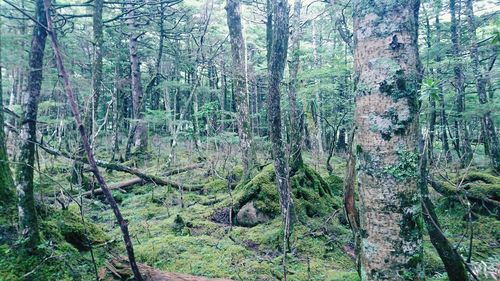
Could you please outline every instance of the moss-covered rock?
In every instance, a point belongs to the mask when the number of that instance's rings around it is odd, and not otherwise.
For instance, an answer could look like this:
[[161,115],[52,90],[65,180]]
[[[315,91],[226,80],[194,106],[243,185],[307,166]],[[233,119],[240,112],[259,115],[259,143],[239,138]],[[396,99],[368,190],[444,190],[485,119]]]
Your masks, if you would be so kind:
[[[310,217],[323,216],[330,213],[334,209],[341,207],[340,199],[333,195],[341,193],[341,179],[333,176],[329,179],[331,184],[326,181],[315,171],[308,166],[305,165],[290,178],[296,212],[299,219]],[[271,219],[280,214],[279,197],[275,181],[275,173],[273,165],[267,165],[253,178],[247,183],[238,185],[235,190],[233,197],[235,203],[233,209],[234,213],[238,214],[244,206],[250,203],[255,210],[255,218],[267,218]],[[255,222],[262,222],[267,220],[257,220]]]

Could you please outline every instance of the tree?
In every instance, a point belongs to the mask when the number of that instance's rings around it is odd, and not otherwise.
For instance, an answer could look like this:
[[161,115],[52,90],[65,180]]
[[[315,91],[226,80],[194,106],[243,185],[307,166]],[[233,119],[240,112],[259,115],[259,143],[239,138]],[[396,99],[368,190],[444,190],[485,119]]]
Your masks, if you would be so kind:
[[35,207],[34,188],[33,180],[34,176],[35,149],[36,137],[36,126],[38,111],[38,105],[42,82],[43,62],[45,45],[47,36],[46,27],[47,23],[45,15],[43,0],[37,0],[35,10],[35,18],[37,22],[34,26],[32,35],[29,59],[29,66],[28,83],[26,92],[25,103],[23,107],[22,125],[19,137],[19,151],[18,160],[19,164],[16,173],[16,186],[18,201],[19,229],[25,249],[29,252],[34,252],[39,241],[39,236],[38,221]]
[[252,142],[252,131],[249,113],[249,102],[247,72],[247,55],[246,51],[245,40],[243,36],[241,20],[241,4],[239,0],[228,0],[226,5],[227,17],[227,22],[229,30],[233,65],[232,70],[232,75],[234,83],[234,95],[237,112],[237,124],[242,154],[243,169],[244,173],[242,181],[248,180],[255,165],[255,154]]
[[301,27],[301,11],[302,5],[301,0],[296,0],[294,3],[294,9],[291,26],[293,29],[291,33],[291,59],[289,62],[289,73],[290,79],[288,92],[290,116],[291,146],[291,165],[290,163],[291,173],[298,171],[303,166],[302,149],[302,140],[301,123],[299,115],[299,107],[297,103],[298,77],[297,78],[300,66],[300,44],[302,28]]
[[124,219],[117,204],[112,195],[107,184],[99,170],[92,150],[90,144],[87,132],[81,118],[74,94],[69,75],[66,70],[64,65],[58,43],[56,32],[53,27],[50,9],[51,7],[50,0],[43,0],[44,9],[44,13],[46,20],[47,31],[50,35],[57,68],[63,80],[64,89],[77,127],[82,140],[83,146],[86,153],[87,159],[92,171],[98,182],[109,204],[110,204],[121,230],[125,244],[131,269],[136,281],[142,281],[143,279],[136,264],[132,242],[129,234],[127,222]]
[[132,144],[134,143],[135,152],[141,153],[147,150],[148,142],[148,130],[147,125],[143,119],[143,109],[144,105],[143,100],[143,95],[141,79],[140,61],[138,51],[138,39],[141,34],[137,34],[136,12],[135,11],[136,7],[134,1],[129,5],[127,18],[128,24],[128,43],[130,60],[131,80],[132,102],[132,118],[134,119],[129,129],[129,137],[126,149],[126,158],[129,158]]
[[[487,106],[490,104],[486,91],[486,80],[483,75],[480,66],[480,61],[478,51],[478,46],[476,32],[476,25],[473,8],[473,0],[466,0],[466,8],[468,27],[468,31],[471,43],[470,44],[470,54],[472,62],[472,68],[475,80],[476,88],[480,105]],[[482,115],[482,121],[483,125],[482,136],[485,141],[485,147],[490,151],[487,151],[491,160],[493,170],[498,174],[500,174],[500,143],[495,129],[495,125],[491,116],[491,110],[487,109]]]
[[6,142],[6,137],[5,133],[3,129],[4,122],[3,107],[3,99],[2,76],[2,69],[1,64],[2,60],[1,53],[1,27],[0,29],[0,126],[0,184],[0,214],[1,214],[9,210],[14,201],[14,183],[12,177],[11,171],[9,165],[9,160],[7,155]]
[[289,178],[289,169],[287,164],[282,136],[281,109],[280,105],[281,99],[280,85],[282,80],[286,61],[288,44],[288,4],[286,0],[273,0],[272,5],[272,17],[273,21],[272,28],[271,43],[268,50],[270,53],[268,63],[268,109],[269,137],[272,144],[276,181],[278,188],[284,234],[283,250],[284,254],[284,280],[286,280],[286,257],[293,220],[294,214],[294,209]]
[[[465,86],[463,66],[460,60],[456,60],[453,68],[454,72],[454,83],[453,87],[455,88],[455,109],[457,115],[455,121],[455,146],[460,159],[461,167],[467,167],[472,159],[472,151],[469,140],[469,134],[466,121],[465,120],[463,114],[465,110]],[[452,46],[452,53],[456,58],[460,58],[461,46],[461,41],[459,20],[457,18],[457,14],[460,18],[460,2],[457,6],[456,0],[450,0],[450,5],[451,23],[450,27]]]
[[420,78],[417,33],[419,1],[367,2],[358,0],[353,3],[354,27],[354,58],[356,97],[355,122],[357,128],[355,149],[358,161],[357,172],[360,202],[360,225],[361,247],[360,256],[362,280],[423,280],[422,260],[423,250],[422,245],[420,195],[417,184],[417,172],[418,154],[416,148],[416,135],[418,131],[417,94]]

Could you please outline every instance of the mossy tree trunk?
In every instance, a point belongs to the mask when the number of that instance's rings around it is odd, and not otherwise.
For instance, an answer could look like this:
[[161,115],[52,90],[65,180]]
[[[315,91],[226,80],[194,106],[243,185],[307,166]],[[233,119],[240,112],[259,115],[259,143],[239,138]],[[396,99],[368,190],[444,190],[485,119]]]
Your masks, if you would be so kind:
[[[470,54],[472,61],[472,67],[475,79],[479,103],[484,106],[489,104],[489,103],[486,91],[486,80],[482,74],[481,69],[478,51],[478,46],[476,34],[476,26],[473,8],[473,0],[467,0],[466,5],[466,10],[469,35],[471,43],[470,48]],[[488,153],[490,157],[493,169],[495,173],[500,174],[500,143],[495,128],[494,122],[491,115],[491,111],[488,110],[483,113],[482,119],[483,125],[482,127],[483,131],[483,138],[485,142],[485,148],[489,149]]]
[[294,7],[291,26],[293,29],[291,33],[291,59],[289,62],[289,89],[288,93],[290,117],[291,147],[290,157],[291,157],[290,169],[292,174],[301,169],[303,165],[302,150],[302,126],[299,114],[299,106],[297,102],[298,74],[300,66],[300,55],[301,25],[301,12],[302,4],[300,0],[296,0],[294,3]]
[[[38,221],[35,208],[34,187],[33,181],[34,177],[35,148],[36,138],[36,125],[40,92],[42,84],[42,76],[44,52],[47,34],[45,28],[35,23],[33,30],[29,59],[29,70],[28,83],[25,101],[23,108],[22,125],[19,137],[19,149],[18,162],[21,163],[17,166],[16,177],[16,186],[18,201],[19,229],[25,249],[29,252],[34,252],[39,241]],[[45,15],[43,0],[37,0],[35,10],[35,19],[45,27],[47,23]]]
[[240,0],[228,0],[226,5],[227,17],[227,22],[229,30],[232,56],[232,76],[234,83],[234,95],[237,112],[237,122],[238,132],[242,154],[243,168],[243,174],[242,181],[247,181],[250,177],[255,164],[255,152],[252,143],[252,131],[249,112],[249,100],[247,74],[247,56],[245,43],[245,39],[243,35],[241,20],[241,7]]
[[356,107],[355,112],[356,136],[357,170],[360,204],[359,208],[361,245],[360,259],[362,280],[424,280],[422,257],[423,253],[421,229],[422,225],[420,202],[420,194],[417,184],[417,165],[416,136],[418,129],[417,95],[420,78],[417,35],[419,0],[374,2],[359,0],[354,2],[354,61],[356,85]]
[[[6,148],[6,141],[7,141],[5,133],[3,129],[4,119],[2,108],[3,108],[2,74],[0,68],[0,133],[0,214],[10,210],[14,203],[14,185],[11,172],[9,165],[9,161]],[[0,66],[2,61],[1,56],[1,23],[0,26]]]

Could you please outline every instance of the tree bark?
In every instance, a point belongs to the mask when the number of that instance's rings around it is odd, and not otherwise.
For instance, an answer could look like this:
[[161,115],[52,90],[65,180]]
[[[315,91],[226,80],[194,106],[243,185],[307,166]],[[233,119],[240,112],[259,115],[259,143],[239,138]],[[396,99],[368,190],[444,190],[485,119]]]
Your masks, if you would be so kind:
[[106,182],[98,169],[93,152],[90,146],[89,139],[84,125],[82,122],[77,104],[74,95],[73,90],[68,73],[66,71],[62,59],[55,31],[53,28],[50,13],[50,0],[43,0],[48,31],[51,37],[52,44],[52,48],[54,52],[57,68],[63,79],[64,90],[71,108],[77,127],[81,136],[82,142],[87,155],[87,159],[93,173],[101,187],[114,213],[122,232],[131,268],[136,281],[142,281],[143,279],[136,264],[132,242],[128,230],[128,226],[121,213],[117,204],[108,188]]
[[240,0],[228,0],[226,5],[227,17],[231,46],[233,68],[232,75],[234,83],[234,95],[237,113],[237,122],[238,132],[242,154],[243,172],[242,182],[247,181],[250,177],[255,164],[255,152],[253,146],[252,134],[249,110],[249,100],[247,74],[247,56],[245,44],[245,40],[243,36],[241,20],[241,5]]
[[294,10],[291,25],[293,29],[291,33],[291,59],[289,63],[289,74],[290,78],[288,96],[289,102],[290,120],[291,142],[291,150],[290,155],[291,159],[290,168],[292,174],[299,170],[303,165],[302,150],[302,131],[299,113],[299,106],[297,102],[298,74],[300,66],[300,43],[302,30],[301,29],[301,12],[302,4],[300,0],[296,0],[294,3]]
[[369,2],[358,0],[353,3],[354,19],[354,60],[356,96],[355,123],[357,128],[355,149],[358,161],[357,172],[360,202],[361,276],[363,280],[424,280],[421,223],[420,193],[417,186],[418,174],[418,152],[416,148],[416,135],[418,131],[418,118],[417,97],[420,80],[420,64],[418,54],[417,34],[419,1]]
[[[479,102],[482,105],[488,105],[489,103],[486,88],[486,81],[481,71],[478,50],[476,31],[476,25],[473,8],[473,0],[466,0],[466,6],[469,37],[471,42],[470,49],[470,54],[472,61],[472,67],[474,75]],[[482,117],[483,127],[483,138],[485,141],[485,149],[487,146],[492,166],[495,173],[500,174],[500,145],[490,110],[485,111]]]
[[[463,66],[459,60],[454,66],[455,107],[457,116],[456,117],[455,124],[457,136],[457,146],[460,152],[460,162],[462,167],[466,167],[472,159],[472,150],[469,141],[469,135],[466,122],[463,115],[465,108],[465,88]],[[460,28],[457,16],[460,17],[460,2],[457,7],[456,0],[450,0],[450,5],[451,23],[450,27],[452,46],[452,51],[455,58],[459,59],[461,51],[461,43]]]
[[34,25],[29,58],[29,68],[28,83],[23,111],[22,124],[19,137],[19,149],[18,162],[21,163],[17,166],[16,177],[16,187],[18,199],[18,205],[19,227],[25,249],[29,252],[35,252],[39,239],[38,221],[35,208],[34,187],[33,181],[34,177],[34,171],[36,132],[36,125],[40,92],[42,84],[42,75],[44,52],[47,34],[45,27],[47,23],[44,11],[44,4],[43,0],[37,0],[35,10],[35,18],[40,24]]

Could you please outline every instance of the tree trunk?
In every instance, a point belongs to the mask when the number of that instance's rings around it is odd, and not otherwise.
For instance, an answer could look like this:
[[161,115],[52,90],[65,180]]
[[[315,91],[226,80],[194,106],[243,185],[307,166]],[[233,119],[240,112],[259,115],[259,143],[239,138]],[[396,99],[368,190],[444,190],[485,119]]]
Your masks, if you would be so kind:
[[[9,161],[6,148],[6,135],[3,129],[4,125],[3,107],[2,74],[0,70],[0,184],[0,214],[6,213],[11,211],[11,207],[14,206],[15,199],[14,194],[14,184],[11,172],[9,165]],[[1,55],[1,37],[2,39],[1,32],[2,28],[0,22],[0,62],[2,62]]]
[[[447,130],[448,124],[446,112],[445,107],[445,101],[444,97],[443,86],[440,82],[438,86],[439,110],[439,120],[441,129],[441,133],[440,138],[441,139],[443,152],[445,156],[445,160],[448,162],[452,161],[452,157],[449,146]],[[436,36],[435,47],[441,47],[441,26],[439,18],[441,7],[436,11],[435,18],[435,30]],[[442,71],[439,65],[442,60],[440,52],[436,52],[435,60],[438,65],[437,70],[436,68],[437,75],[442,76]]]
[[[476,33],[476,26],[473,9],[473,0],[467,0],[466,4],[468,27],[469,25],[469,36],[471,41],[470,54],[472,61],[472,67],[475,79],[478,97],[480,105],[486,105],[489,103],[486,90],[486,81],[482,73],[481,73]],[[490,110],[484,112],[482,117],[483,127],[483,138],[485,142],[485,147],[489,148],[489,154],[494,172],[500,175],[500,145]]]
[[[454,64],[454,77],[455,97],[456,119],[455,123],[457,134],[457,146],[461,154],[460,161],[462,167],[466,167],[472,159],[472,150],[469,141],[469,135],[466,122],[463,115],[465,108],[465,88],[463,68],[463,64],[459,61]],[[461,55],[460,44],[460,28],[457,17],[460,17],[460,2],[457,7],[456,0],[450,0],[450,4],[451,24],[450,28],[451,32],[452,50],[454,57],[458,59]]]
[[301,124],[299,114],[299,106],[297,102],[298,74],[300,66],[300,52],[301,28],[301,12],[302,4],[300,0],[296,0],[294,3],[294,10],[291,25],[293,29],[291,35],[291,59],[289,63],[289,74],[290,78],[288,96],[289,100],[291,143],[291,150],[290,154],[291,160],[290,168],[292,174],[299,170],[303,166],[302,149],[302,135]]
[[[141,153],[147,151],[148,141],[148,136],[147,125],[143,119],[143,96],[141,80],[140,62],[138,54],[138,35],[136,32],[137,25],[135,19],[134,5],[130,5],[129,9],[130,9],[128,16],[128,40],[129,52],[131,67],[131,79],[132,101],[132,111],[133,125],[130,126],[129,135],[129,143],[133,140],[135,151],[134,153]],[[131,145],[129,144],[126,153],[126,159],[130,154]]]
[[281,131],[282,129],[280,100],[280,85],[282,80],[286,62],[288,42],[288,5],[286,0],[273,0],[272,5],[272,15],[273,19],[272,30],[272,39],[270,49],[268,49],[269,56],[268,67],[268,88],[268,111],[269,133],[273,154],[276,177],[276,181],[278,188],[281,210],[284,234],[283,254],[284,280],[286,280],[286,253],[289,246],[289,242],[294,216],[294,210],[289,179],[289,169],[287,163]]
[[240,0],[228,0],[226,5],[227,17],[231,46],[233,67],[232,75],[234,83],[234,95],[237,111],[237,122],[238,132],[242,154],[243,168],[243,173],[242,182],[247,181],[250,177],[255,164],[255,152],[252,143],[252,135],[249,108],[249,102],[247,74],[247,55],[245,45],[245,40],[243,36],[241,20],[241,7]]
[[[321,94],[319,88],[315,92],[314,100],[315,110],[315,115],[312,115],[315,117],[316,135],[317,148],[320,155],[322,155],[324,150],[323,148],[322,135],[322,131],[321,98]],[[314,67],[319,69],[320,65],[319,56],[317,50],[318,47],[316,25],[314,19],[312,22],[312,31],[313,49]],[[315,82],[316,85],[319,86],[320,82],[318,78]]]
[[417,35],[419,0],[399,2],[367,2],[358,0],[354,2],[354,64],[356,81],[356,107],[355,111],[357,167],[360,202],[361,274],[363,280],[424,280],[422,257],[423,253],[421,227],[420,195],[417,184],[418,177],[418,155],[416,147],[416,135],[418,131],[418,118],[417,97],[420,78]]
[[53,28],[50,13],[50,0],[42,0],[45,7],[45,12],[47,27],[51,36],[52,46],[58,70],[63,79],[64,90],[71,108],[74,118],[82,140],[83,146],[86,152],[87,159],[92,171],[105,195],[107,200],[111,206],[122,232],[131,268],[136,281],[142,281],[143,279],[136,264],[132,242],[128,230],[128,226],[121,213],[117,204],[108,188],[107,184],[97,166],[85,127],[81,119],[77,103],[76,102],[69,76],[65,69],[57,40],[56,34]]
[[422,204],[423,217],[428,231],[431,242],[438,253],[446,269],[448,277],[450,281],[465,281],[469,280],[467,272],[460,255],[453,247],[453,246],[447,239],[441,229],[433,202],[431,200],[428,187],[428,182],[427,155],[426,148],[422,140],[420,140],[420,149],[419,182],[420,191],[422,196],[421,204]]
[[[19,228],[25,248],[28,252],[34,252],[39,241],[39,237],[38,222],[35,208],[34,189],[33,181],[34,177],[36,130],[36,125],[40,92],[42,84],[42,75],[44,52],[47,34],[45,28],[35,23],[33,30],[29,60],[29,68],[28,83],[23,112],[22,125],[19,137],[19,151],[18,160],[19,164],[16,173],[16,187],[18,199]],[[36,0],[35,17],[40,24],[47,25],[44,9],[44,4],[43,0]]]

